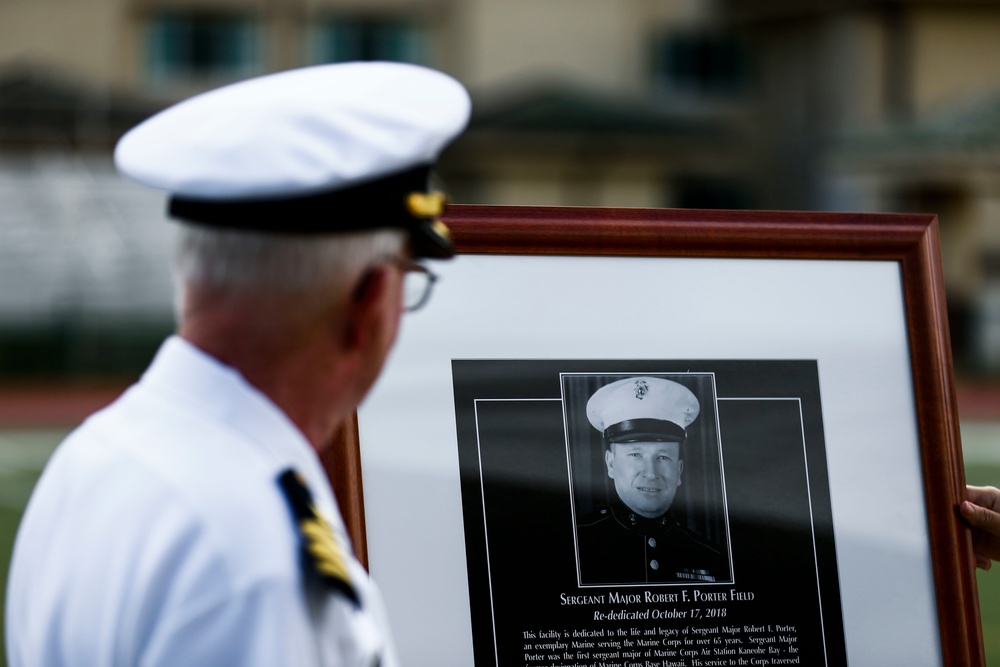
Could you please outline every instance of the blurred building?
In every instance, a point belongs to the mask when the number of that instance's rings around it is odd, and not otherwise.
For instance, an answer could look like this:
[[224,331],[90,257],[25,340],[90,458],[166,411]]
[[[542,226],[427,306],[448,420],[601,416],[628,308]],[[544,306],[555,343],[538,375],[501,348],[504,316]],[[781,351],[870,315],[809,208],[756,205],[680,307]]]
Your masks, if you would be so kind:
[[[98,331],[85,340],[105,340],[104,330],[121,328],[87,323],[129,321],[134,331],[169,327],[169,284],[165,269],[166,225],[158,224],[160,202],[116,178],[109,162],[110,146],[125,128],[167,103],[230,80],[306,64],[359,59],[393,59],[427,64],[454,74],[471,89],[476,110],[471,129],[446,155],[440,172],[458,201],[471,203],[907,211],[940,213],[956,352],[964,369],[1000,368],[1000,0],[628,0],[0,0],[0,187],[6,203],[0,210],[0,267],[5,285],[24,286],[0,299],[0,323],[64,332],[62,356],[72,360],[78,332]],[[26,259],[40,248],[45,260]]]
[[995,373],[1000,367],[1000,261],[1000,48],[1000,1],[922,0],[883,2],[862,0],[730,1],[722,5],[733,29],[752,41],[758,79],[753,101],[755,133],[763,142],[754,161],[760,172],[752,191],[763,195],[766,207],[938,213],[940,221],[953,342],[960,369],[966,373]]

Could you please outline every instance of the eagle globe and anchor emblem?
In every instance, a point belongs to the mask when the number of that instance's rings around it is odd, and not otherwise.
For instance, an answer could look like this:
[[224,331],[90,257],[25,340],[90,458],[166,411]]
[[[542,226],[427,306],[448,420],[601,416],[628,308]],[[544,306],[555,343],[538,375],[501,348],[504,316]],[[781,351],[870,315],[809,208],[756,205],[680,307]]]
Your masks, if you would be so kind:
[[636,399],[641,400],[645,397],[649,390],[648,384],[644,380],[640,378],[635,380],[634,386],[634,390]]

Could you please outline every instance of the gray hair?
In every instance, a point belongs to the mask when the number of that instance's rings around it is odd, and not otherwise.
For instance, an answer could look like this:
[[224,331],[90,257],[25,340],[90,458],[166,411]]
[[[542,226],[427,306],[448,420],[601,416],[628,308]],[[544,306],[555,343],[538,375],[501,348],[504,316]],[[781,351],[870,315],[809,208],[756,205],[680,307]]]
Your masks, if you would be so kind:
[[[391,229],[323,235],[293,235],[207,227],[181,223],[174,263],[174,273],[179,299],[185,285],[264,294],[293,294],[350,283],[369,265],[382,257],[400,254],[407,238],[402,230]],[[178,314],[183,305],[178,302]]]

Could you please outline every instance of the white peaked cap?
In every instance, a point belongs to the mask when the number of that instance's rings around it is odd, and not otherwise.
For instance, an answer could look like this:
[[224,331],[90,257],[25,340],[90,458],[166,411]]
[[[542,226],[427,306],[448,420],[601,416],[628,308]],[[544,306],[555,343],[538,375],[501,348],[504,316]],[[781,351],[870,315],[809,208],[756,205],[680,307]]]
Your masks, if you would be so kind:
[[700,403],[692,391],[679,383],[662,378],[646,376],[638,376],[615,381],[598,389],[590,398],[587,405],[587,416],[592,426],[603,434],[608,443],[648,441],[682,441],[686,436],[686,429],[697,417],[700,411]]
[[[249,209],[226,209],[225,204],[280,203],[344,192],[350,201],[309,200],[315,211],[277,215],[284,220],[314,218],[318,228],[289,230],[326,232],[382,226],[409,226],[406,222],[383,224],[388,214],[377,209],[387,194],[379,187],[355,193],[355,189],[390,178],[390,190],[407,189],[425,190],[428,172],[444,147],[463,130],[468,121],[472,104],[462,84],[446,74],[416,65],[382,62],[358,62],[309,67],[262,76],[202,93],[168,108],[129,131],[115,147],[115,164],[124,175],[143,184],[168,191],[182,206],[170,208],[173,217],[214,225],[283,231],[289,228],[272,217],[283,210],[268,211],[269,221],[239,222]],[[435,218],[440,208],[422,206],[422,212],[408,214],[416,218]],[[391,206],[403,209],[393,193]],[[391,179],[406,174],[402,184]]]
[[311,67],[262,76],[197,95],[158,113],[127,133],[116,146],[115,161],[122,173],[143,184],[193,198],[230,199],[296,194],[343,187],[423,164],[433,163],[445,145],[461,132],[468,120],[471,107],[468,94],[458,81],[440,72],[415,65],[379,62],[359,62]]

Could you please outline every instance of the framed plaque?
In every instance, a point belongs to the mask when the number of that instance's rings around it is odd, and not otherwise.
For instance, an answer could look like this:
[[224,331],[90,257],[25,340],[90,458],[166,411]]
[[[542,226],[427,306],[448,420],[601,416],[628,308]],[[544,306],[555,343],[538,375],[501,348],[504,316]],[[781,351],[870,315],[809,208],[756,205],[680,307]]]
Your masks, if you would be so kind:
[[385,596],[397,644],[410,666],[653,667],[727,665],[982,665],[983,657],[971,542],[956,513],[964,482],[935,216],[667,210],[453,206],[446,218],[462,256],[431,267],[441,275],[428,308],[405,317],[399,340],[380,379],[358,414],[357,435],[340,444],[355,463],[335,471],[335,484],[355,484],[340,496],[346,518]]

